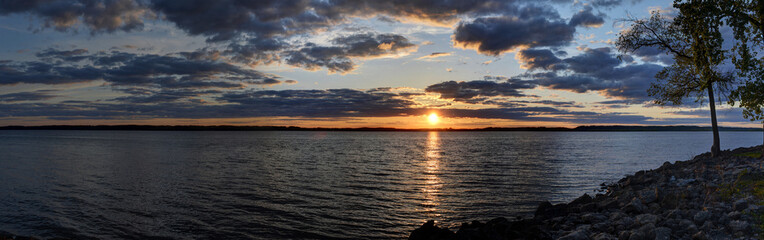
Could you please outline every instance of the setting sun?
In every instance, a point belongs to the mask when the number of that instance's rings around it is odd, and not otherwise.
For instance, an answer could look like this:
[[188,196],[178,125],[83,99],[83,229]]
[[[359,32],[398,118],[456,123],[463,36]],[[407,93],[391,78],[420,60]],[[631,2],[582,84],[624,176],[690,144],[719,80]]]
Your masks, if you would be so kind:
[[439,118],[437,114],[433,113],[431,113],[428,117],[428,122],[433,125],[438,123],[439,122]]

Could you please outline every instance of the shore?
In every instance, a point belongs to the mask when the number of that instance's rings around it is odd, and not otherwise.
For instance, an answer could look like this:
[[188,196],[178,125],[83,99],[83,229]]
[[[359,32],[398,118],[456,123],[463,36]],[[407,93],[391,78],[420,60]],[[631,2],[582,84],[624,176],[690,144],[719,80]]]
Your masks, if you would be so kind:
[[762,171],[761,146],[723,151],[719,157],[712,158],[709,153],[701,154],[688,161],[667,162],[657,169],[637,172],[620,180],[616,183],[602,185],[606,192],[592,197],[586,194],[568,203],[554,204],[547,202],[540,203],[532,219],[513,218],[497,218],[484,222],[463,223],[456,232],[436,226],[433,221],[429,221],[413,231],[409,236],[410,240],[439,239],[553,239],[573,240],[586,239],[602,240],[609,239],[631,240],[652,239],[762,239],[764,231],[764,171]]

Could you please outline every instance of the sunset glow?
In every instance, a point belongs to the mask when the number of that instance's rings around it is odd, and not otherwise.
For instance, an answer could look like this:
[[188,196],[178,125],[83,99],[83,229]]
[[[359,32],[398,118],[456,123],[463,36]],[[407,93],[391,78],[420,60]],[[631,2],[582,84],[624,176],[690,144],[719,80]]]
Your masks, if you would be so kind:
[[439,118],[437,114],[433,113],[431,113],[428,117],[428,122],[432,125],[434,125],[438,123],[439,122]]

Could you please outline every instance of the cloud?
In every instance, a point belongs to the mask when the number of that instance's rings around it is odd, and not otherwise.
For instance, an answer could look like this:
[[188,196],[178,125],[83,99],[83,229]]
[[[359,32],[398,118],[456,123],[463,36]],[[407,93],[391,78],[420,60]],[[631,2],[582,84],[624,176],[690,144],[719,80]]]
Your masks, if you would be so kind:
[[650,62],[661,63],[665,65],[672,65],[675,61],[672,56],[668,54],[664,51],[662,51],[656,47],[652,46],[653,47],[642,47],[632,52],[635,56],[640,57],[641,60],[645,62]]
[[142,20],[153,17],[149,10],[138,1],[132,0],[111,0],[107,1],[91,0],[36,0],[34,1],[0,1],[0,15],[5,15],[15,13],[28,13],[43,20],[45,27],[51,27],[57,30],[62,31],[75,27],[77,23],[82,23],[89,28],[92,33],[103,32],[113,32],[118,30],[129,31],[142,29],[144,25]]
[[0,85],[10,85],[22,83],[61,84],[88,82],[102,80],[116,87],[135,86],[167,89],[190,88],[242,88],[248,85],[272,85],[281,83],[280,77],[224,62],[205,59],[197,60],[191,57],[186,57],[167,55],[145,54],[138,54],[114,51],[85,55],[86,51],[82,50],[61,51],[49,49],[36,54],[42,60],[51,58],[64,59],[75,57],[86,63],[79,64],[63,61],[32,61],[18,62],[10,61],[0,62]]
[[35,54],[36,57],[41,58],[58,59],[71,62],[75,62],[83,60],[88,57],[84,55],[88,53],[88,49],[59,50],[53,49],[52,47],[48,49],[44,50]]
[[[527,53],[520,53],[518,57],[522,63],[530,69],[542,69],[551,71],[532,73],[527,73],[520,75],[539,85],[553,89],[567,90],[580,93],[595,91],[605,96],[622,99],[628,99],[636,101],[646,101],[650,99],[646,92],[656,73],[664,67],[652,63],[621,65],[621,61],[613,54],[611,49],[607,47],[593,49],[585,48],[581,54],[556,61],[549,51],[540,50]],[[552,59],[537,64],[535,56],[546,56],[542,59]]]
[[416,50],[416,46],[403,36],[392,34],[357,34],[339,37],[332,40],[333,46],[319,46],[311,43],[307,44],[298,50],[287,51],[282,55],[286,63],[311,70],[316,70],[321,67],[325,67],[331,72],[348,72],[353,70],[356,66],[351,58],[375,58],[393,56],[400,54],[405,54]]
[[422,56],[416,59],[419,60],[428,60],[441,57],[450,56],[453,54],[449,52],[435,52],[428,55]]
[[517,53],[515,57],[521,64],[521,68],[532,70],[538,69],[547,70],[560,70],[565,68],[565,67],[561,59],[555,56],[555,54],[551,50],[545,49],[523,49]]
[[485,80],[465,81],[451,81],[443,82],[431,85],[424,89],[426,92],[439,93],[441,99],[452,99],[456,101],[469,101],[486,97],[500,96],[509,97],[522,97],[527,96],[519,90],[534,88],[535,85],[527,81],[512,79],[500,78],[495,80],[505,80],[502,82],[497,82],[490,78],[486,78]]
[[[144,21],[151,20],[168,22],[189,35],[206,37],[208,42],[220,43],[220,49],[208,51],[216,54],[188,55],[192,58],[225,56],[236,62],[252,65],[284,63],[309,69],[325,68],[332,72],[347,72],[357,68],[352,58],[375,57],[387,54],[369,52],[353,54],[353,47],[345,43],[335,43],[331,45],[305,41],[306,35],[315,35],[330,31],[337,25],[350,23],[358,18],[381,18],[393,21],[450,27],[459,22],[453,36],[455,46],[474,49],[484,54],[497,55],[517,48],[565,46],[572,40],[575,27],[567,24],[549,4],[568,1],[494,0],[456,1],[445,0],[387,1],[370,0],[336,1],[284,0],[235,1],[122,0],[40,0],[36,1],[0,1],[0,15],[15,14],[29,14],[40,18],[48,26],[59,30],[76,29],[80,23],[86,26],[92,34],[119,31],[137,31],[143,29]],[[585,25],[590,26],[597,21],[590,11],[584,11],[590,15],[576,17]],[[388,42],[377,45],[376,49],[402,53]],[[398,35],[397,46],[416,46],[402,36]],[[373,50],[368,47],[361,47],[366,51]],[[379,34],[390,36],[395,34]]]
[[5,94],[0,95],[0,102],[10,102],[31,101],[36,101],[47,100],[58,96],[51,94],[55,90],[37,90],[39,91],[27,92],[21,92]]
[[456,27],[453,39],[455,46],[467,49],[474,49],[483,54],[495,56],[521,48],[544,47],[559,47],[568,45],[573,39],[576,28],[561,20],[553,10],[542,7],[527,7],[519,10],[518,16],[481,17],[468,22],[462,22]]
[[572,26],[580,26],[592,28],[599,28],[604,24],[604,20],[602,14],[598,15],[594,15],[592,12],[593,8],[590,6],[585,6],[585,8],[573,15],[568,23]]

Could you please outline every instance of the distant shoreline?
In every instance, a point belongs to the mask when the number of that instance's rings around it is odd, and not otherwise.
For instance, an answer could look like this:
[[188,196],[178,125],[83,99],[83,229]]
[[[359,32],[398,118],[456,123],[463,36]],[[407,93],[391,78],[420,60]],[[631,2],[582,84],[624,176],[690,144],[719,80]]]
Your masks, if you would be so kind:
[[[394,132],[415,132],[438,131],[451,131],[455,132],[468,131],[548,131],[571,132],[613,132],[662,131],[712,131],[711,127],[689,126],[624,126],[620,125],[602,126],[579,126],[574,128],[556,127],[532,127],[502,128],[492,127],[484,128],[462,129],[442,128],[420,129],[380,128],[308,128],[289,126],[236,126],[226,125],[204,126],[182,125],[46,125],[44,126],[1,126],[0,130],[100,130],[123,131],[350,131],[383,132],[387,131]],[[719,131],[762,131],[762,128],[720,127]]]

